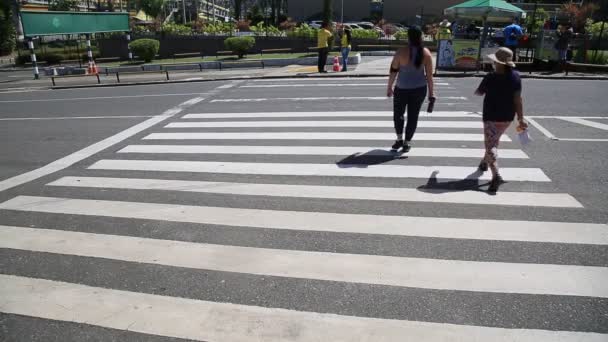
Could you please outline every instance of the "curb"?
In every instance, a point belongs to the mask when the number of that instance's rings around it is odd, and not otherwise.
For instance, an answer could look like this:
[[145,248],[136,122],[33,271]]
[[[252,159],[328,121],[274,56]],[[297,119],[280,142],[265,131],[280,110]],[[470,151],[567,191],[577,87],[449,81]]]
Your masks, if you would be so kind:
[[[193,83],[241,80],[264,79],[287,79],[326,78],[358,78],[381,77],[389,77],[385,74],[343,74],[334,76],[320,75],[291,75],[269,76],[245,76],[219,77],[206,79],[190,80],[151,81],[131,82],[104,84],[70,85],[49,87],[49,89],[67,89],[96,88],[126,86],[154,85],[169,84]],[[608,81],[608,77],[600,76],[579,76],[557,77],[537,75],[531,75],[521,74],[522,79],[560,80],[599,80]],[[436,74],[435,77],[448,78],[482,78],[485,74]]]

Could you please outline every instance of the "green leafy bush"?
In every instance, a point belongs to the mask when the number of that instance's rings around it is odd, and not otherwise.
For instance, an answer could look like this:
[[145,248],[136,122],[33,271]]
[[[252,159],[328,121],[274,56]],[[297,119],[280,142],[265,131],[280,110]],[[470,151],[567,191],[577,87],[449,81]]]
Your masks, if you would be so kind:
[[223,34],[232,35],[234,31],[234,24],[229,22],[219,22],[215,23],[210,23],[206,24],[203,28],[203,32],[210,35],[214,35]]
[[305,38],[312,39],[316,38],[318,33],[318,29],[313,28],[307,25],[307,24],[303,24],[287,32],[287,37],[294,38]]
[[251,49],[255,44],[255,38],[248,36],[244,37],[232,37],[228,38],[224,41],[224,45],[227,50],[230,50],[237,54],[239,58],[243,58],[247,51]]
[[31,62],[31,59],[29,54],[23,54],[16,57],[15,62],[18,65],[23,65]]
[[353,30],[352,31],[352,38],[355,39],[378,39],[380,38],[380,34],[378,31],[370,29],[355,29]]
[[160,47],[160,43],[158,40],[150,39],[138,39],[129,44],[131,51],[137,56],[142,59],[146,62],[151,62],[158,53]]
[[394,35],[395,39],[400,40],[408,40],[408,32],[403,30],[399,31]]
[[261,22],[254,26],[250,26],[250,30],[257,36],[273,36],[275,37],[282,36],[282,32],[276,27],[272,25],[265,26],[263,22]]
[[[589,30],[593,37],[594,38],[599,38],[599,35],[602,30],[602,22],[595,22],[590,25]],[[608,38],[608,22],[604,23],[604,28],[602,33],[602,37],[604,38]]]
[[163,32],[167,34],[178,35],[188,35],[192,33],[192,29],[190,26],[175,24],[170,23],[168,24],[162,25],[161,30]]
[[48,65],[60,64],[63,59],[63,56],[59,54],[55,53],[45,53],[47,54],[43,54],[37,55],[37,60],[41,61],[45,61]]
[[608,53],[604,53],[603,51],[589,51],[588,54],[588,63],[593,64],[601,65],[605,65],[608,64]]

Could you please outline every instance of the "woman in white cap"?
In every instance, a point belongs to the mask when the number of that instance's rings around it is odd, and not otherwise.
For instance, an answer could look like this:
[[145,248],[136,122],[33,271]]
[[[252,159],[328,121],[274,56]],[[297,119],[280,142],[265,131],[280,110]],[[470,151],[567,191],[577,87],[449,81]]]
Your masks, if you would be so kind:
[[522,86],[520,77],[518,72],[514,70],[513,53],[510,49],[502,47],[494,54],[486,56],[493,61],[494,72],[487,74],[483,79],[475,93],[481,96],[485,95],[483,106],[484,140],[485,144],[485,155],[479,166],[479,171],[484,172],[490,169],[492,173],[492,178],[488,191],[496,192],[503,181],[500,175],[497,163],[497,151],[500,139],[517,114],[520,129],[527,128],[523,113],[523,103],[521,95]]

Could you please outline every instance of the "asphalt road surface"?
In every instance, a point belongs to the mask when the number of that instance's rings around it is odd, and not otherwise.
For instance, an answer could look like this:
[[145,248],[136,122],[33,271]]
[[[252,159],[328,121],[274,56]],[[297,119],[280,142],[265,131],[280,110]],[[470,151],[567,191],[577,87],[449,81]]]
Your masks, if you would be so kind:
[[0,340],[5,341],[437,341],[608,341],[608,106],[604,82],[524,80],[525,112],[531,123],[532,144],[521,146],[512,127],[501,144],[499,164],[506,182],[495,195],[487,193],[488,176],[475,171],[483,150],[479,98],[472,96],[479,79],[438,79],[435,113],[422,113],[412,150],[405,155],[388,151],[394,139],[390,101],[385,96],[385,78],[257,80],[51,91],[0,91]]

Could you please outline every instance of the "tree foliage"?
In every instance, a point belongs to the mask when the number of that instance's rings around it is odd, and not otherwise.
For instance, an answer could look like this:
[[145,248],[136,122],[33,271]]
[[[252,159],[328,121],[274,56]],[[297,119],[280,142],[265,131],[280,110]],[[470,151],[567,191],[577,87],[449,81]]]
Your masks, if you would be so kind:
[[79,1],[77,0],[53,0],[49,5],[49,10],[52,11],[69,11],[78,10]]
[[136,0],[138,9],[142,10],[148,15],[156,19],[158,19],[162,13],[164,5],[166,0]]
[[594,12],[599,9],[599,5],[592,3],[587,3],[581,6],[577,4],[573,3],[567,3],[562,5],[562,10],[569,18],[576,32],[582,32],[584,31],[587,19],[592,17]]
[[7,3],[3,2],[0,5],[0,55],[7,55],[13,52],[15,47],[15,34],[16,34],[12,19],[12,12],[10,7]]

